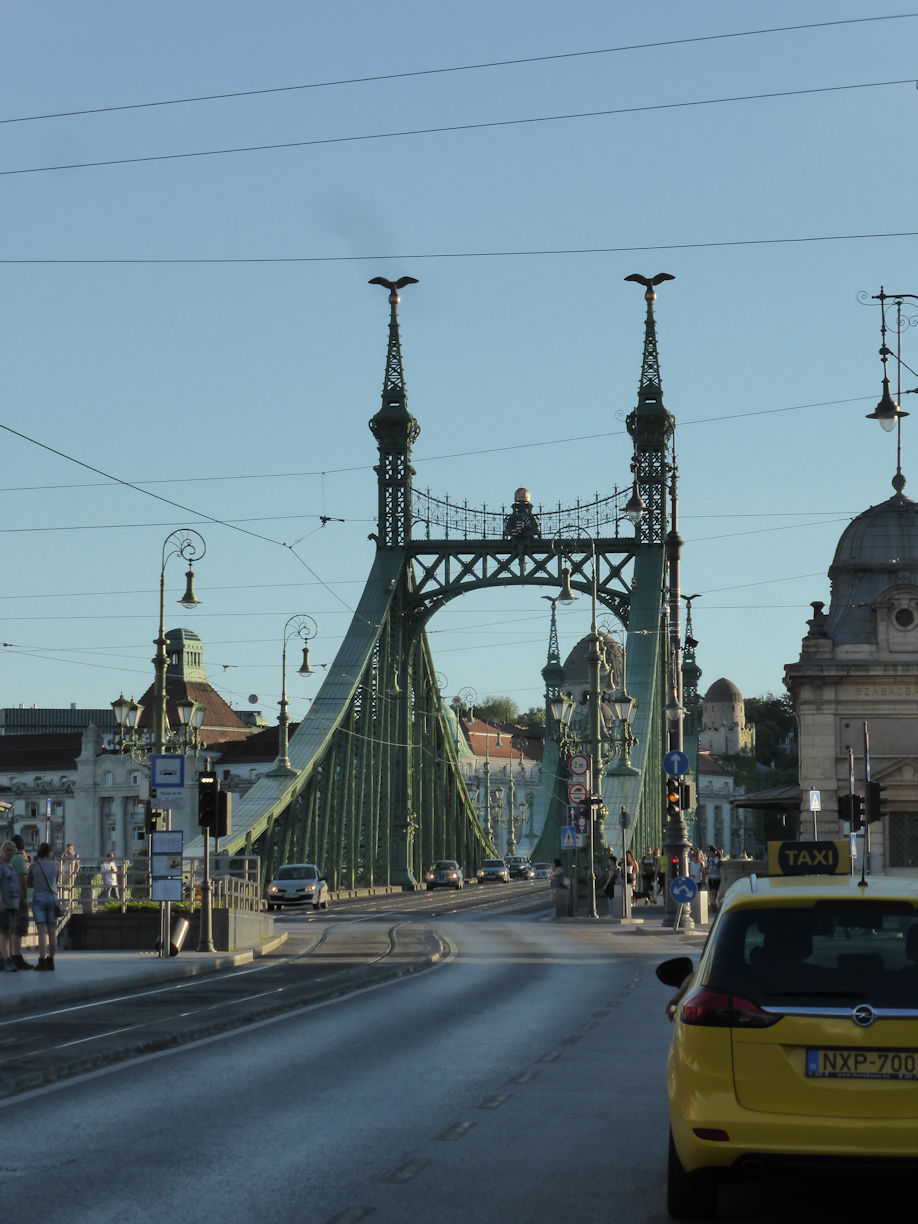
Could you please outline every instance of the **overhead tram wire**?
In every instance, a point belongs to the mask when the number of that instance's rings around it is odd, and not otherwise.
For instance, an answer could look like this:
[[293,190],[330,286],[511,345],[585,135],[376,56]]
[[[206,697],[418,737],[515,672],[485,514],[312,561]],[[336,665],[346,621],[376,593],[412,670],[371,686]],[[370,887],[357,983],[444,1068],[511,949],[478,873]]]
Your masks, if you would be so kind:
[[368,76],[202,95],[138,103],[120,104],[0,119],[0,124],[12,124],[181,105],[275,94],[389,81],[549,62],[642,50],[653,50],[669,47],[766,35],[915,18],[918,14],[913,12],[834,20],[705,35],[604,48],[559,53],[469,64],[404,71]]
[[805,236],[636,245],[619,247],[587,248],[559,248],[450,252],[422,252],[366,255],[199,257],[27,258],[0,258],[0,265],[78,265],[121,266],[273,264],[343,263],[418,260],[459,260],[463,259],[580,256],[766,246],[918,237],[918,231],[891,231],[885,232],[814,235]]
[[161,162],[353,143],[523,126],[528,125],[719,105],[730,103],[766,100],[915,84],[915,77],[902,79],[825,86],[668,103],[612,108],[603,110],[439,126],[421,129],[407,129],[385,132],[256,145],[107,159],[77,163],[67,163],[0,170],[0,176],[16,176],[59,171]]
[[122,478],[112,475],[97,467],[38,440],[1,422],[0,429],[6,432],[120,485],[191,515],[197,519],[209,522],[276,546],[284,548],[294,556],[313,578],[352,614],[354,609],[308,565],[305,559],[296,552],[295,546],[250,530],[236,523],[221,519],[204,512],[171,500]]

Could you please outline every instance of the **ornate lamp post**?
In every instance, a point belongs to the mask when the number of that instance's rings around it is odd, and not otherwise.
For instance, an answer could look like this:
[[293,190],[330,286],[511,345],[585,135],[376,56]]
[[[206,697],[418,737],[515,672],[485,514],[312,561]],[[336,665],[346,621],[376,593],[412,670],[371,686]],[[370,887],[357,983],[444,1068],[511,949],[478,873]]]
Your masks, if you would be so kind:
[[274,767],[268,772],[268,776],[279,777],[295,776],[296,771],[291,767],[288,754],[289,740],[289,720],[287,712],[286,670],[287,642],[296,636],[303,641],[302,661],[297,674],[304,677],[314,674],[309,662],[308,643],[317,633],[317,624],[309,615],[297,614],[288,619],[284,627],[282,657],[282,695],[279,703],[280,711],[278,722],[279,728],[279,747],[278,754]]
[[[562,528],[556,538],[575,532],[589,541],[592,579],[592,613],[587,660],[589,679],[589,734],[591,765],[591,786],[589,822],[589,916],[597,919],[595,864],[594,860],[596,824],[602,821],[604,813],[601,790],[602,768],[602,723],[600,707],[600,667],[602,656],[597,620],[597,562],[595,541],[583,527],[576,526]],[[558,601],[569,605],[576,597],[570,585],[570,568],[562,569],[562,591]],[[560,545],[563,551],[564,545],[563,538]]]
[[159,632],[155,643],[157,650],[153,661],[155,670],[153,719],[153,752],[161,755],[164,751],[168,727],[166,712],[166,676],[168,663],[164,622],[165,575],[167,560],[173,556],[181,556],[189,565],[186,575],[186,590],[179,602],[185,609],[192,609],[200,603],[195,594],[193,584],[194,576],[192,562],[199,560],[206,554],[206,544],[203,537],[195,530],[182,528],[171,533],[164,540],[160,581],[159,620]]

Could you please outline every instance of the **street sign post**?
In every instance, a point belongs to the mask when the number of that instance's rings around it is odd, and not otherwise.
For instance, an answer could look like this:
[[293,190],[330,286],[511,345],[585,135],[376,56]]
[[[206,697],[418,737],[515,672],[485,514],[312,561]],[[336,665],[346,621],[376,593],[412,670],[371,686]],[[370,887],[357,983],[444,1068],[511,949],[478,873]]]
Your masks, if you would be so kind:
[[579,776],[585,775],[589,772],[590,762],[588,757],[583,754],[576,754],[569,759],[569,770],[572,775]]

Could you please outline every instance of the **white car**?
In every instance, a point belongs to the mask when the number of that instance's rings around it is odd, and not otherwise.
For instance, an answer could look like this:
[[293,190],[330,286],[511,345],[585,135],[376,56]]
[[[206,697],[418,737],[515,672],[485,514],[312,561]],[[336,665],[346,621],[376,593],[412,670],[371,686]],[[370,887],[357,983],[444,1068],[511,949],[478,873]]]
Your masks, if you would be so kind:
[[552,864],[547,862],[539,862],[534,864],[534,878],[540,880],[549,880],[551,875]]
[[327,910],[329,905],[329,889],[317,866],[313,864],[285,864],[278,869],[266,892],[267,907],[269,911],[287,906],[311,904],[315,910],[322,908]]

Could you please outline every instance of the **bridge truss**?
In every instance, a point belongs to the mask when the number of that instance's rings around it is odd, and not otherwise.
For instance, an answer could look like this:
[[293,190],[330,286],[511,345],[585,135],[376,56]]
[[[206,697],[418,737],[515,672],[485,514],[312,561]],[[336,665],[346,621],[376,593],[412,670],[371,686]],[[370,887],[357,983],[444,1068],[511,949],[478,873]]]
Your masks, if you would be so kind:
[[[629,770],[605,743],[607,769],[600,781],[603,804],[611,819],[596,826],[599,842],[621,851],[621,807],[636,817],[630,833],[640,847],[663,843],[663,754],[671,743],[663,711],[669,697],[681,695],[677,587],[673,604],[672,573],[678,574],[678,538],[670,525],[670,497],[674,497],[675,459],[668,454],[675,423],[662,404],[653,309],[653,282],[646,282],[645,342],[638,405],[626,421],[634,443],[631,483],[609,495],[566,507],[532,507],[526,490],[518,490],[511,512],[473,508],[412,489],[411,448],[420,428],[407,409],[397,311],[401,282],[382,282],[390,289],[389,339],[381,409],[369,422],[379,447],[377,551],[370,575],[339,652],[305,718],[289,739],[289,764],[280,761],[234,805],[232,836],[221,845],[230,852],[260,855],[265,878],[284,860],[319,863],[333,889],[414,884],[436,858],[457,858],[467,873],[497,851],[477,812],[461,769],[459,722],[441,693],[425,626],[437,610],[469,591],[505,586],[540,586],[555,595],[564,581],[612,615],[626,630],[627,686],[638,705]],[[559,855],[561,825],[566,823],[566,771],[548,714],[535,854],[548,860]],[[546,699],[559,692],[564,679],[546,672]],[[635,527],[628,516],[638,502],[644,511]]]

